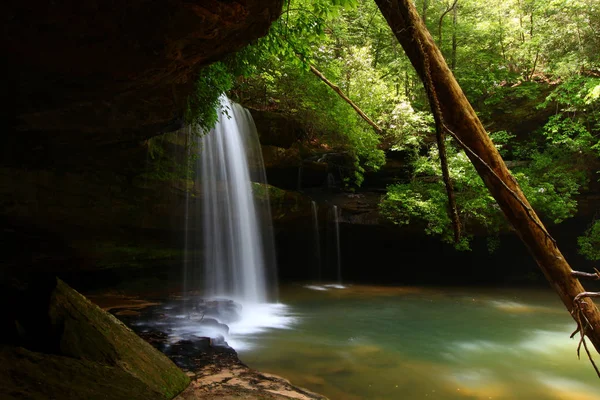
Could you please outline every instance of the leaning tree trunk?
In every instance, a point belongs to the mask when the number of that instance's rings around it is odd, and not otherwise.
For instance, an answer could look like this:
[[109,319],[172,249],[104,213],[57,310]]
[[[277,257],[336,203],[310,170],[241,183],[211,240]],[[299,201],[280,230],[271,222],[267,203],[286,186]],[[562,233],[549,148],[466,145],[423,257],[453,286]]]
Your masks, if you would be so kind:
[[463,148],[491,193],[549,281],[578,324],[578,328],[583,326],[583,332],[591,341],[598,352],[600,352],[600,313],[591,299],[579,296],[575,302],[575,296],[584,292],[584,288],[574,276],[571,268],[538,217],[533,210],[493,144],[477,116],[458,84],[410,0],[375,0],[384,17],[426,86],[430,85],[431,90],[439,101],[444,127],[459,143]]

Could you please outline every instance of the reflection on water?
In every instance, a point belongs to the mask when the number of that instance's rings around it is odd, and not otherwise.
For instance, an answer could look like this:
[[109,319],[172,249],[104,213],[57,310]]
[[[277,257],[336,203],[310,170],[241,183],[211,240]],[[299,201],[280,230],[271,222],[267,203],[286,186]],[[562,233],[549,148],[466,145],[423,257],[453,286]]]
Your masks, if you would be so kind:
[[289,306],[296,319],[293,329],[265,331],[244,337],[247,347],[238,351],[242,360],[251,367],[284,376],[296,384],[324,394],[333,400],[384,399],[403,399],[600,400],[600,382],[587,359],[578,360],[576,354],[577,340],[568,339],[575,325],[553,292],[529,289],[507,290],[395,288],[370,286],[348,286],[341,288],[320,286],[291,286],[282,290],[281,301]]

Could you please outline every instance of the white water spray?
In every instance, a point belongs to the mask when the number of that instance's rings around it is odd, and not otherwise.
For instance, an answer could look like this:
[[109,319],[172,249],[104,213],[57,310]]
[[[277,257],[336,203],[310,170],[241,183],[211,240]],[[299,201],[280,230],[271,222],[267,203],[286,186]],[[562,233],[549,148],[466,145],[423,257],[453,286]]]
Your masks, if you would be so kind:
[[[222,95],[220,99],[219,119],[214,129],[197,140],[197,186],[201,187],[203,240],[204,258],[202,264],[205,296],[232,299],[246,305],[268,303],[269,299],[269,288],[277,285],[269,271],[274,271],[274,249],[268,195],[262,158],[256,129],[249,111]],[[261,201],[255,201],[256,196]]]

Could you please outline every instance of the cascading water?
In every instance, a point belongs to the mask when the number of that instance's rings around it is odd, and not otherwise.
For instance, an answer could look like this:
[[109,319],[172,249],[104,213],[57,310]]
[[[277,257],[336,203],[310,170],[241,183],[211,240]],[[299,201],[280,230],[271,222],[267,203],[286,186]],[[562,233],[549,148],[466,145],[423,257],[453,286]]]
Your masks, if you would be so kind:
[[317,273],[318,281],[320,282],[322,278],[322,264],[321,255],[320,234],[319,230],[318,209],[316,201],[312,201],[312,215],[313,219],[314,241],[314,252],[316,261],[317,269],[318,267]]
[[340,243],[339,222],[339,216],[338,209],[337,205],[333,205],[333,215],[335,238],[336,254],[337,272],[337,276],[338,284],[340,285],[342,284],[341,261]]
[[313,221],[316,240],[315,245],[318,249],[319,259],[319,284],[306,285],[305,287],[314,290],[344,289],[347,287],[342,284],[342,268],[341,261],[340,240],[339,217],[339,210],[337,205],[332,205],[329,209],[327,215],[327,222],[325,235],[326,239],[326,244],[325,248],[326,256],[326,267],[328,267],[328,276],[335,276],[330,271],[332,265],[334,265],[337,281],[334,283],[320,284],[321,277],[320,258],[319,231],[316,204],[313,200],[312,204],[313,208]]
[[[189,193],[186,199],[186,249],[203,249],[203,259],[184,263],[185,313],[180,315],[181,322],[172,332],[181,337],[191,334],[208,336],[223,335],[236,350],[244,349],[244,345],[238,336],[271,328],[286,328],[294,321],[285,315],[287,307],[272,302],[277,300],[276,287],[274,242],[265,172],[256,128],[249,111],[222,94],[218,111],[219,119],[214,129],[203,135],[196,135],[196,142],[190,151],[196,172],[195,189],[201,188],[200,202],[191,201]],[[203,298],[197,299],[188,294],[197,291],[197,270],[202,270]],[[218,332],[212,331],[207,319],[214,319],[229,326],[227,330]],[[202,226],[202,236],[191,231],[190,226]],[[189,215],[198,215],[199,221],[192,221]],[[194,213],[189,207],[199,207]]]
[[264,202],[268,205],[267,189],[264,181],[252,182],[251,175],[251,164],[258,177],[254,177],[254,181],[265,176],[255,127],[249,111],[223,97],[218,112],[222,115],[214,129],[200,139],[199,176],[203,198],[203,217],[204,247],[206,254],[204,263],[205,279],[205,293],[212,297],[223,297],[232,298],[245,303],[267,303],[267,269],[274,265],[266,265],[269,260],[267,253],[273,251],[270,241],[272,236],[269,225],[263,223],[266,216],[258,217],[260,211],[254,199],[254,184],[256,191],[264,191]]

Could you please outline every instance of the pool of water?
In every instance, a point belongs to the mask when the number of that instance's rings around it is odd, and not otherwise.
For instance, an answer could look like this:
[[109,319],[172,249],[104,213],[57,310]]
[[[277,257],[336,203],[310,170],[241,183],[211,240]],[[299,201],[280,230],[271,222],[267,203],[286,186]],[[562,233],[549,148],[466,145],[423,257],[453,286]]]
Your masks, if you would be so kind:
[[287,305],[287,312],[295,321],[283,329],[271,329],[243,335],[243,344],[237,349],[240,357],[250,367],[284,376],[295,384],[321,393],[333,400],[386,399],[600,400],[600,381],[583,352],[581,361],[576,354],[578,340],[568,338],[576,326],[556,295],[551,290],[391,287],[350,285],[343,287],[316,285],[291,285],[281,289],[280,301]]

